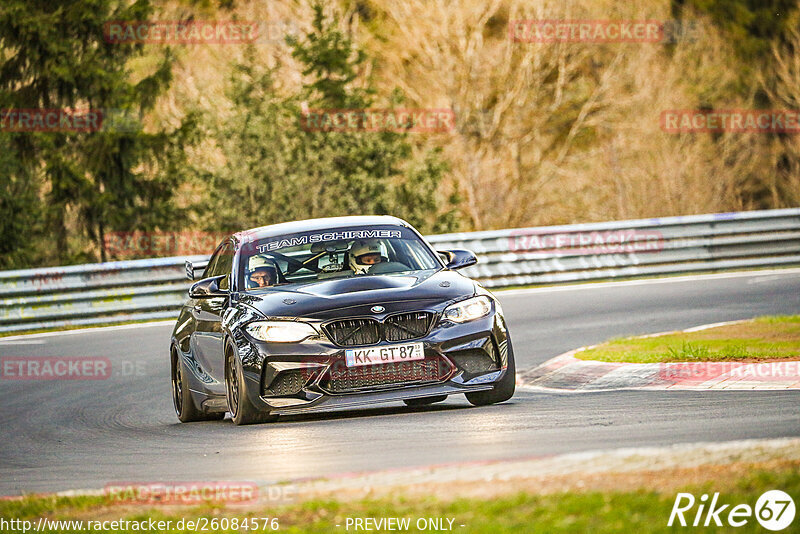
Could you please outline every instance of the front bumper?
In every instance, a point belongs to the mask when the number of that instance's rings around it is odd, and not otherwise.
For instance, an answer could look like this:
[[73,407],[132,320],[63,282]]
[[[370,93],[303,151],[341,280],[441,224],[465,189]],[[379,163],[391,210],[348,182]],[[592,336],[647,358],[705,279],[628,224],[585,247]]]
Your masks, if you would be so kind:
[[[236,344],[243,366],[245,382],[251,402],[261,409],[277,415],[287,415],[349,408],[408,399],[488,390],[505,375],[511,354],[505,321],[500,311],[495,308],[489,316],[466,323],[437,322],[425,337],[400,343],[423,342],[426,360],[401,363],[404,367],[387,371],[389,364],[348,369],[344,362],[345,348],[337,346],[325,338],[293,344],[259,342],[242,335]],[[381,345],[396,345],[382,341]]]

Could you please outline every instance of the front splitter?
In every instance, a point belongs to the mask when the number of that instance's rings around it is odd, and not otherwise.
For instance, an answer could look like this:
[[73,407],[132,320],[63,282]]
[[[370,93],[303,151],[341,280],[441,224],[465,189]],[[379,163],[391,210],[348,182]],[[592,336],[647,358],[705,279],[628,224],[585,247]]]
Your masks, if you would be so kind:
[[494,386],[491,384],[462,387],[446,384],[435,384],[428,386],[410,386],[406,388],[393,389],[385,391],[325,396],[311,403],[300,406],[281,407],[271,409],[270,413],[276,415],[293,415],[350,409],[385,403],[394,402],[411,399],[456,394],[461,394],[473,392],[491,390]]

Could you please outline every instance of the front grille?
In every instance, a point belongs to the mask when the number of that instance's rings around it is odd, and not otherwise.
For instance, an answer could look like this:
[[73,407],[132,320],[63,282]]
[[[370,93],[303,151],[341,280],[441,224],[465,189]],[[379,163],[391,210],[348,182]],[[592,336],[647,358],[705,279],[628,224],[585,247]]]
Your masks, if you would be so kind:
[[386,318],[383,323],[371,318],[359,318],[339,320],[329,323],[323,327],[324,331],[333,342],[341,346],[359,346],[376,344],[382,340],[393,342],[417,339],[425,336],[430,329],[435,319],[435,313],[420,311],[393,315]]
[[428,312],[413,312],[389,316],[384,323],[384,339],[387,341],[401,341],[415,339],[425,336],[429,330],[435,314]]
[[380,324],[377,320],[368,318],[361,318],[357,319],[348,319],[331,322],[323,328],[331,340],[335,343],[341,346],[348,346],[369,345],[377,343],[381,340],[381,333]]
[[342,360],[333,365],[320,382],[322,388],[332,393],[341,393],[352,392],[367,389],[377,389],[409,384],[417,384],[443,381],[450,375],[452,368],[446,361],[437,356],[431,356],[423,360],[400,362],[368,366],[346,367]]

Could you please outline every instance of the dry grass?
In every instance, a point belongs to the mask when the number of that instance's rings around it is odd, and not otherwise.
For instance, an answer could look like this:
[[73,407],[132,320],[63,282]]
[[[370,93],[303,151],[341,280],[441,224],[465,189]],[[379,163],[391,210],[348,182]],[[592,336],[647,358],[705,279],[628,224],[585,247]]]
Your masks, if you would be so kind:
[[708,135],[663,133],[658,122],[662,109],[695,109],[702,104],[749,107],[748,101],[722,101],[739,74],[729,67],[735,63],[730,46],[703,20],[699,20],[699,38],[670,47],[649,43],[631,44],[557,43],[553,44],[513,43],[507,36],[508,21],[523,19],[669,19],[669,2],[584,2],[580,3],[542,2],[534,7],[523,1],[462,2],[457,10],[446,2],[413,1],[372,3],[387,19],[382,40],[371,43],[381,58],[381,79],[397,84],[420,106],[452,106],[460,120],[454,135],[438,140],[454,163],[453,177],[465,193],[468,214],[473,228],[491,228],[668,215],[745,208],[737,196],[737,178],[765,165],[768,160],[754,149],[752,136],[730,135],[715,143]]
[[[731,89],[740,81],[732,48],[706,20],[698,19],[697,39],[666,44],[516,43],[508,38],[508,22],[521,19],[671,19],[669,0],[621,2],[599,0],[564,3],[553,0],[533,3],[521,0],[466,0],[456,3],[440,0],[343,0],[340,23],[375,59],[363,72],[360,84],[371,78],[380,90],[379,103],[384,105],[395,86],[406,94],[408,107],[442,107],[455,109],[458,125],[453,133],[414,137],[419,146],[441,146],[452,167],[446,186],[458,188],[464,200],[464,229],[485,229],[751,209],[756,207],[744,201],[742,176],[760,176],[771,191],[774,207],[800,202],[800,170],[796,164],[779,175],[774,172],[784,142],[800,158],[797,138],[779,141],[755,134],[726,134],[715,140],[710,134],[667,134],[660,129],[659,115],[665,109],[730,108],[753,108],[749,97],[731,98],[733,94],[751,94],[765,82],[754,78],[744,92]],[[159,105],[156,121],[171,121],[192,106],[223,116],[231,107],[224,90],[231,64],[243,57],[242,47],[213,45],[180,47],[175,86]],[[244,1],[228,17],[289,23],[300,31],[310,28],[310,11],[304,3]],[[288,92],[298,88],[302,77],[284,42],[259,43],[256,56],[267,66],[281,67],[278,86]],[[800,64],[796,46],[793,53],[776,49],[779,67],[773,98],[797,110]],[[161,9],[160,18],[224,17],[174,0]],[[224,162],[224,155],[212,144],[205,144],[193,155],[200,166],[213,170]]]

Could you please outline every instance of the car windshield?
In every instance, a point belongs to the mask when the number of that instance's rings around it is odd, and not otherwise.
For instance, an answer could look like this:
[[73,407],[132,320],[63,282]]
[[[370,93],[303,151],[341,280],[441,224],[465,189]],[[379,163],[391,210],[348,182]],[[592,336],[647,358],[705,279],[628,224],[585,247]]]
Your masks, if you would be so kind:
[[412,230],[401,226],[383,225],[366,227],[351,227],[312,231],[271,237],[245,244],[241,255],[239,273],[240,287],[250,290],[276,285],[398,273],[406,273],[440,268],[441,265],[432,251]]

